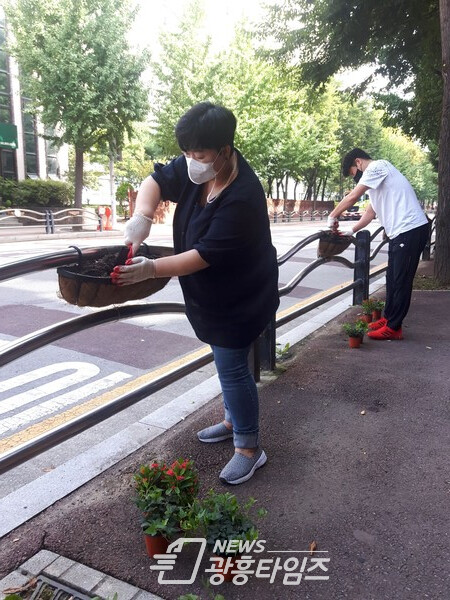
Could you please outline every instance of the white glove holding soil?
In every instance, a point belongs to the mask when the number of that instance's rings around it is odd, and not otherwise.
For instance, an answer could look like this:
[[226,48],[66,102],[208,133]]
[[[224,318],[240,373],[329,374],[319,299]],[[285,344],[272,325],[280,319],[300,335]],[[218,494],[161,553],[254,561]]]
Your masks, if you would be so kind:
[[327,227],[333,230],[337,230],[339,225],[339,221],[337,217],[328,216],[327,223]]
[[114,269],[113,283],[121,285],[128,285],[155,278],[155,267],[154,260],[142,256],[138,256],[126,261],[125,265],[116,266]]
[[127,223],[126,223],[124,231],[124,244],[128,246],[132,245],[134,254],[136,254],[140,245],[149,235],[152,223],[152,219],[139,213],[135,213]]

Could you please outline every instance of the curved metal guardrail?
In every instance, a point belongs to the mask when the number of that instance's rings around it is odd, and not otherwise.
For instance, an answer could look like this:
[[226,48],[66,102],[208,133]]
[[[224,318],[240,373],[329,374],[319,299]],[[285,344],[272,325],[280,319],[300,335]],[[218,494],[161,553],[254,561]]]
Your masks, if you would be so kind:
[[0,225],[2,229],[16,228],[22,225],[24,226],[24,231],[31,229],[43,228],[47,234],[55,234],[56,230],[77,228],[86,229],[86,227],[103,230],[103,222],[100,216],[93,209],[85,208],[72,208],[60,209],[48,208],[40,211],[24,208],[9,208],[0,210]]
[[[0,474],[51,448],[130,406],[212,361],[213,356],[206,346],[204,354],[176,369],[119,397],[114,400],[44,434],[0,456]],[[255,379],[259,379],[260,368],[272,370],[275,366],[276,332],[277,328],[339,296],[353,290],[354,294],[354,304],[359,304],[368,294],[369,278],[382,273],[386,266],[370,274],[370,236],[368,231],[361,231],[356,236],[354,263],[341,256],[316,259],[279,290],[280,296],[288,294],[310,273],[328,262],[337,262],[353,269],[355,281],[305,305],[298,310],[277,320],[275,315],[266,330],[254,345]],[[87,315],[77,316],[34,332],[10,343],[0,350],[0,365],[4,365],[28,353],[69,335],[108,322],[151,314],[185,313],[185,306],[181,303],[149,303],[121,305],[99,310]],[[79,259],[80,250],[73,246],[67,250],[19,261],[0,267],[0,282],[32,272],[71,264]],[[280,266],[306,246],[320,239],[320,234],[316,233],[301,241],[278,259]],[[88,248],[81,251],[83,256],[99,257],[112,247]]]

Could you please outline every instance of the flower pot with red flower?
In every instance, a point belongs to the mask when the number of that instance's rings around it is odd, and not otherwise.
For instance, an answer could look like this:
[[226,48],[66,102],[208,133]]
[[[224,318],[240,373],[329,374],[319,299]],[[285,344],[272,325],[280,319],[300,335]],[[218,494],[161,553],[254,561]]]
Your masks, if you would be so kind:
[[198,493],[198,475],[194,467],[193,462],[187,459],[179,459],[168,465],[162,461],[154,461],[150,464],[141,466],[138,473],[134,474],[136,495],[135,502],[143,514],[142,529],[144,533],[147,551],[151,557],[155,554],[161,553],[160,550],[153,550],[153,542],[150,538],[155,538],[154,542],[167,548],[169,541],[177,535],[183,534],[184,530],[191,527],[189,518],[191,507]]

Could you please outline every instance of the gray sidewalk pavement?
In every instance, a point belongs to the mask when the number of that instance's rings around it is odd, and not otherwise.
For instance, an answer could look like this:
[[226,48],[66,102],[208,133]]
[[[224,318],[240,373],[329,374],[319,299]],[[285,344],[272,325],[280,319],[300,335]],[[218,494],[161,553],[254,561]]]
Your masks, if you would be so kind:
[[[202,444],[196,439],[196,431],[221,418],[221,401],[218,397],[70,495],[5,536],[0,543],[0,578],[31,574],[22,564],[31,558],[59,569],[56,577],[87,592],[105,590],[110,598],[116,590],[120,600],[134,599],[146,592],[170,600],[191,592],[207,600],[212,589],[229,600],[283,600],[293,598],[316,600],[392,600],[440,600],[448,597],[449,543],[449,431],[450,291],[415,291],[405,324],[403,341],[377,341],[366,339],[361,349],[349,349],[340,324],[355,317],[359,309],[354,306],[298,344],[276,378],[266,380],[260,388],[262,443],[269,461],[251,480],[239,486],[223,487],[217,475],[232,453],[232,443]],[[133,497],[133,474],[141,464],[160,457],[169,460],[184,456],[193,458],[200,473],[201,494],[210,489],[233,492],[243,501],[252,496],[269,514],[258,524],[265,551],[252,557],[284,561],[306,558],[306,570],[317,557],[329,557],[328,572],[309,572],[330,577],[326,580],[301,579],[294,585],[286,585],[283,571],[274,572],[273,580],[251,577],[245,585],[225,584],[206,587],[206,559],[194,584],[159,585],[157,573],[148,569],[153,562],[146,556]],[[178,578],[188,578],[197,552],[195,544],[186,547],[176,570]],[[311,557],[308,551],[311,541],[317,542],[317,552]],[[421,263],[420,272],[428,272],[433,264]]]

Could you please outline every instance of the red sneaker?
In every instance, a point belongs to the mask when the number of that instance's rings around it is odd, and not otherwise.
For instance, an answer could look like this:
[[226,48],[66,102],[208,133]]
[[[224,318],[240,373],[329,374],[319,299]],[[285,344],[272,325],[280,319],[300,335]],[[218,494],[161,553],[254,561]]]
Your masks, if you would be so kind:
[[395,330],[385,325],[379,329],[372,331],[367,334],[369,338],[373,339],[382,340],[402,340],[403,338],[402,331],[401,327],[399,330]]
[[370,323],[369,323],[368,327],[370,331],[374,331],[379,329],[387,325],[387,319],[383,318],[382,318]]

